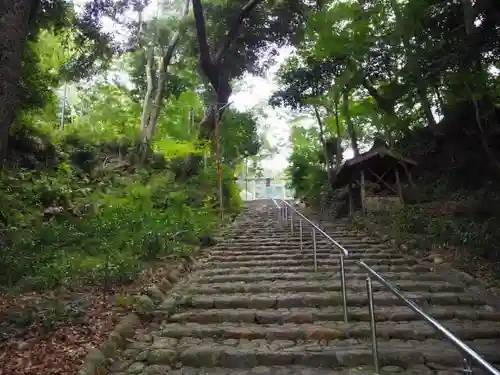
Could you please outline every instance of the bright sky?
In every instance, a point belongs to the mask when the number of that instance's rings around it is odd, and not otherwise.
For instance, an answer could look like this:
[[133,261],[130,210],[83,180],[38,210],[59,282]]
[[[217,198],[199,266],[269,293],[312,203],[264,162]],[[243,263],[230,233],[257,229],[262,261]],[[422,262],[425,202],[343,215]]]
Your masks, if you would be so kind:
[[234,92],[230,100],[233,101],[233,106],[237,109],[243,111],[251,111],[258,114],[259,128],[261,131],[265,131],[272,146],[280,145],[279,152],[271,158],[262,162],[262,167],[266,170],[277,172],[282,171],[287,165],[291,150],[289,143],[289,139],[291,126],[289,120],[291,113],[283,109],[273,109],[268,103],[269,98],[278,89],[278,85],[276,81],[276,74],[280,66],[291,53],[293,48],[282,48],[276,59],[277,63],[271,67],[264,77],[253,76],[246,74],[241,81],[234,85]]

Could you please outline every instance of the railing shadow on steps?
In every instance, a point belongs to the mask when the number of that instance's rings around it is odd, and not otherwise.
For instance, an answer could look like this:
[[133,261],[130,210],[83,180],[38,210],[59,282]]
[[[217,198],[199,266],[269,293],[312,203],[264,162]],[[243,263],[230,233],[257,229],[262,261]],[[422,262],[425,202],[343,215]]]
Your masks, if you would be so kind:
[[[464,355],[463,368],[463,373],[467,375],[472,375],[473,371],[471,365],[473,363],[489,374],[496,375],[500,375],[499,371],[484,359],[476,352],[435,319],[423,311],[416,303],[409,299],[395,286],[361,260],[354,260],[355,264],[363,269],[367,274],[366,282],[368,299],[368,307],[369,311],[373,360],[376,373],[380,372],[378,352],[372,281],[374,279],[380,283],[412,310],[439,332],[459,350]],[[336,247],[340,253],[341,290],[342,296],[344,321],[348,323],[348,314],[344,259],[349,256],[349,252],[340,244],[314,223],[285,200],[281,199],[282,203],[281,206],[274,198],[272,200],[276,208],[278,222],[289,225],[292,235],[295,234],[295,224],[298,218],[299,224],[300,250],[303,251],[304,225],[309,225],[312,233],[314,269],[316,273],[318,269],[316,249],[316,232],[324,237]]]

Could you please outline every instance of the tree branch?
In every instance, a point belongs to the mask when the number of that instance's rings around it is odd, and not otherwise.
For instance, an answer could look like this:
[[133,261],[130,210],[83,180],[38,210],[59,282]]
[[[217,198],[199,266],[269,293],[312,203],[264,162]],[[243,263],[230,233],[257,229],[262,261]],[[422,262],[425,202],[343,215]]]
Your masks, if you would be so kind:
[[200,0],[192,0],[193,10],[195,18],[196,29],[197,37],[198,42],[200,51],[200,61],[211,61],[210,51],[207,40],[205,20],[203,12],[203,7]]
[[[249,0],[247,4],[242,8],[237,18],[233,22],[224,40],[222,45],[216,54],[214,61],[216,65],[220,64],[222,59],[234,40],[237,36],[241,25],[244,19],[248,17],[251,11],[257,6],[266,0]],[[195,1],[200,1],[198,0],[192,0]]]
[[[179,42],[180,36],[180,30],[178,29],[173,36],[167,48],[167,50],[163,57],[163,61],[162,63],[164,72],[165,71],[167,71],[168,67],[169,66],[176,48]],[[183,19],[186,18],[189,12],[189,8],[190,0],[185,0],[185,4],[183,9],[181,18]],[[205,36],[205,40],[206,42],[206,38]]]

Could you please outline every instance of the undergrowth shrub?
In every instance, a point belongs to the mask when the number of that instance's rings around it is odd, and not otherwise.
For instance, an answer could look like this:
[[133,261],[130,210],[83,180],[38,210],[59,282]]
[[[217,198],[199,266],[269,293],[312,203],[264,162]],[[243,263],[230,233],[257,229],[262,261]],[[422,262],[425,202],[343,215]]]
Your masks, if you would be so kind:
[[[103,153],[103,144],[97,145],[70,137],[71,144],[60,144],[60,163],[56,168],[16,169],[3,171],[0,180],[0,267],[0,285],[46,288],[69,282],[107,282],[132,280],[139,272],[143,263],[166,256],[184,256],[198,243],[200,236],[209,234],[219,222],[217,173],[215,167],[209,165],[180,183],[164,162],[162,170],[134,165],[128,155],[134,154],[131,146],[115,149],[120,154]],[[225,168],[223,176],[225,195],[225,210],[230,213],[238,212],[242,203],[230,168]],[[120,162],[104,164],[111,158]],[[179,146],[190,152],[185,143]],[[180,152],[171,153],[179,158]]]

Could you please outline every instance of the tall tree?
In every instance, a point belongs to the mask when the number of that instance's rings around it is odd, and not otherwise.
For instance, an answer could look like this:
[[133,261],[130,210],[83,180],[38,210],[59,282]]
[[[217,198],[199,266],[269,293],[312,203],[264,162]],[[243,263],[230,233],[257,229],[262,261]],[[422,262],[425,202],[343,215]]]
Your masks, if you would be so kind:
[[[159,39],[146,42],[145,50],[146,64],[145,68],[146,72],[146,90],[143,102],[143,108],[141,116],[141,136],[143,144],[148,148],[156,128],[163,101],[167,83],[168,75],[168,69],[171,63],[180,40],[181,29],[179,29],[184,22],[189,10],[190,0],[185,0],[181,15],[179,24],[166,45],[159,48],[163,53],[159,60],[157,71],[157,82],[154,86],[154,74],[155,44],[162,43],[159,37],[160,32],[159,19],[156,19],[157,27],[153,38]],[[162,13],[161,8],[158,12]]]
[[208,82],[212,90],[211,97],[208,103],[205,118],[201,124],[202,137],[211,138],[215,125],[215,116],[222,116],[232,92],[231,80],[238,78],[246,71],[255,72],[260,72],[267,67],[269,62],[262,63],[262,52],[272,50],[267,59],[271,61],[276,54],[276,48],[290,42],[296,41],[303,31],[303,23],[310,7],[306,1],[286,0],[275,0],[268,2],[261,0],[240,0],[221,4],[208,2],[203,5],[201,0],[192,0],[193,10],[195,18],[200,70]]

